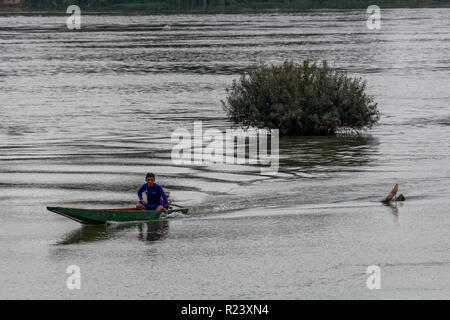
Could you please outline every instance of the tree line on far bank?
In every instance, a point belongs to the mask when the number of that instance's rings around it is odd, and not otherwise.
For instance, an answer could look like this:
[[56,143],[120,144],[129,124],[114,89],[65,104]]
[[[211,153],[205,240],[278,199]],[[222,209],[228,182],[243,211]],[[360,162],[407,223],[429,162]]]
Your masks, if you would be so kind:
[[[228,9],[234,9],[247,8],[251,9],[278,8],[306,9],[311,8],[364,8],[374,3],[370,0],[24,0],[22,4],[24,7],[39,8],[53,8],[66,7],[70,5],[78,5],[83,8],[103,8],[107,7],[111,9],[159,10],[193,10],[197,9],[201,10]],[[377,0],[376,4],[381,7],[418,7],[443,6],[450,5],[450,0]]]

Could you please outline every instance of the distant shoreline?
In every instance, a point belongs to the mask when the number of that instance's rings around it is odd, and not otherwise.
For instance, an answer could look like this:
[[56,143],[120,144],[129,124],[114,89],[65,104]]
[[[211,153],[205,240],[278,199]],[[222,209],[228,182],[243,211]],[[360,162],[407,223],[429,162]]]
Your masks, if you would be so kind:
[[[270,13],[297,12],[322,9],[336,10],[349,9],[366,9],[370,4],[375,4],[384,9],[405,8],[403,9],[424,8],[450,8],[450,0],[393,0],[363,1],[357,2],[349,0],[345,1],[330,0],[326,0],[320,3],[303,0],[291,0],[285,3],[275,2],[260,2],[249,0],[245,3],[233,3],[232,5],[222,6],[217,5],[206,8],[200,6],[188,7],[179,7],[172,3],[166,2],[138,2],[128,2],[119,4],[88,7],[85,5],[80,5],[83,14],[122,14],[143,15],[155,13],[156,14],[217,14],[223,13],[227,14],[240,13]],[[8,5],[0,5],[0,14],[15,14],[15,13],[28,15],[39,14],[57,14],[66,15],[66,11],[67,5],[55,7],[51,5],[34,8],[23,4],[14,6]],[[95,4],[95,0],[91,1]]]

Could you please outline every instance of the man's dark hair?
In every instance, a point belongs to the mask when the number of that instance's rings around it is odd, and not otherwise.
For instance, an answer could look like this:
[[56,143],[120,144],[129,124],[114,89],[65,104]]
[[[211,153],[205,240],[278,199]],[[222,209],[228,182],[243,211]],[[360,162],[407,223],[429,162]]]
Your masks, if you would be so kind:
[[150,177],[155,178],[155,175],[152,173],[147,173],[146,175],[146,179],[150,178],[152,178]]

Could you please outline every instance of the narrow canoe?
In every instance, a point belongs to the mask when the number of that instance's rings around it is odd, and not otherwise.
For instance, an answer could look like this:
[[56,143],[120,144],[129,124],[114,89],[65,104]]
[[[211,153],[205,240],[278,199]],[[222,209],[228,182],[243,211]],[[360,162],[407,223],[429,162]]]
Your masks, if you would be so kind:
[[[48,210],[64,216],[84,224],[103,224],[109,221],[120,222],[141,221],[158,220],[163,212],[164,211],[150,210],[137,210],[134,208],[112,209],[85,209],[75,208],[53,207],[47,207]],[[169,214],[177,212],[185,214],[189,211],[185,208],[181,208],[177,209],[168,210]]]

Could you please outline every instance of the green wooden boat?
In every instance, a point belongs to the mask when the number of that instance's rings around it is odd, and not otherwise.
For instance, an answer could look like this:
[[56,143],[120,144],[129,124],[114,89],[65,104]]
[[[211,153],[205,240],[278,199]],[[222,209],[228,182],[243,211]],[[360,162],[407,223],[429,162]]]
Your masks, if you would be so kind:
[[[159,220],[163,211],[151,210],[137,210],[134,208],[106,209],[85,209],[75,208],[53,207],[47,207],[48,210],[74,220],[83,224],[104,224],[107,222],[121,222],[142,221]],[[185,214],[189,211],[185,208],[181,208],[179,209],[174,209],[168,210],[169,214],[177,212]]]

